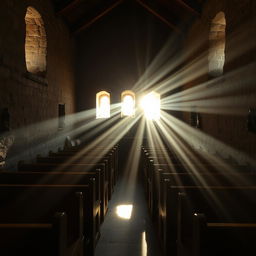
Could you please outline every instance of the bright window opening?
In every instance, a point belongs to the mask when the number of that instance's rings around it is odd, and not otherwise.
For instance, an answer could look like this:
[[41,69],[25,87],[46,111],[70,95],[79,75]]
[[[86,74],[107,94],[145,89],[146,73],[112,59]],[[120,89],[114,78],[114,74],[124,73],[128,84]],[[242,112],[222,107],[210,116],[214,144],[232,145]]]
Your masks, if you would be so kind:
[[160,96],[158,93],[152,92],[143,97],[140,104],[144,112],[145,117],[148,119],[152,120],[156,120],[160,119]]
[[223,69],[225,61],[225,38],[226,22],[225,15],[223,12],[219,12],[212,21],[210,30],[209,39],[209,54],[208,58],[209,62],[209,74],[214,77],[219,76],[223,74]]
[[102,91],[96,94],[96,118],[109,118],[110,116],[110,95],[109,93],[105,91]]
[[127,219],[127,220],[131,218],[132,211],[133,209],[133,205],[120,205],[116,207],[116,212],[118,216],[119,217],[123,219]]
[[25,50],[25,56],[27,71],[34,74],[41,75],[46,71],[46,65],[47,45],[47,41],[45,28],[43,20],[40,14],[37,10],[32,7],[28,7],[25,18],[26,27]]
[[121,96],[122,103],[122,107],[121,116],[134,116],[135,112],[135,94],[131,91],[124,91]]

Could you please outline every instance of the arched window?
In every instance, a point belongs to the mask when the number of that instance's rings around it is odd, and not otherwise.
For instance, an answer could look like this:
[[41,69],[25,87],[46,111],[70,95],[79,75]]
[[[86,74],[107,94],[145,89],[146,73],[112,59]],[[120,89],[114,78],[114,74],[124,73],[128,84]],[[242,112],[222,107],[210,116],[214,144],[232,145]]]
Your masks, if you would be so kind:
[[122,108],[121,112],[121,116],[134,116],[135,112],[135,95],[132,91],[128,90],[127,90],[123,92],[122,92],[121,96]]
[[44,23],[41,16],[39,12],[32,7],[28,7],[25,18],[26,28],[25,51],[26,67],[29,72],[35,74],[43,74],[46,70],[46,65],[47,45],[47,41]]
[[225,38],[226,22],[225,15],[223,12],[219,12],[212,21],[210,30],[209,39],[209,54],[208,58],[209,62],[209,74],[213,76],[218,76],[223,74],[223,70],[225,59]]
[[160,119],[160,104],[161,106],[160,98],[160,94],[153,91],[143,97],[141,101],[141,106],[144,112],[145,117],[150,120],[156,120]]
[[109,118],[110,116],[110,94],[108,92],[104,91],[101,91],[96,94],[96,118]]

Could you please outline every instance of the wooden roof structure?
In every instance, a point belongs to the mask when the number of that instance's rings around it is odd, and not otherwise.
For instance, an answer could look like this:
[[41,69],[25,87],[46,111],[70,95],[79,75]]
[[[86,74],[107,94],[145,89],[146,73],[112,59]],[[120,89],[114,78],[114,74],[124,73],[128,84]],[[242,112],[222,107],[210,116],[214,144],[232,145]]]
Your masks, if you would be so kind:
[[56,15],[62,16],[74,34],[80,33],[91,26],[106,15],[121,5],[137,5],[144,9],[149,13],[154,16],[175,32],[178,33],[182,33],[180,24],[187,24],[191,19],[200,18],[202,7],[205,0],[52,0],[56,11]]

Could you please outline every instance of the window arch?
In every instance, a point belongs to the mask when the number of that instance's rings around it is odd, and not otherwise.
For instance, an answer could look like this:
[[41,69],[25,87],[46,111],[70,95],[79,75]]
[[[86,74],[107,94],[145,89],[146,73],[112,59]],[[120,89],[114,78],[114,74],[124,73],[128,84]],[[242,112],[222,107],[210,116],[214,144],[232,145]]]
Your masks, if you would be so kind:
[[219,12],[214,18],[211,23],[211,26],[209,36],[209,54],[208,58],[209,64],[209,74],[213,76],[218,76],[223,74],[223,70],[225,59],[225,39],[226,21],[224,12]]
[[160,119],[160,113],[161,103],[160,94],[154,91],[152,91],[144,96],[141,100],[141,106],[144,112],[145,117],[150,120],[156,120]]
[[135,93],[129,90],[125,90],[127,91],[122,92],[121,97],[122,107],[121,112],[121,116],[134,116],[135,114]]
[[96,94],[96,118],[109,118],[110,116],[110,94],[108,92],[104,91],[101,91]]
[[32,7],[28,7],[25,17],[26,28],[25,49],[25,53],[26,67],[29,72],[35,74],[43,74],[46,70],[46,65],[47,45],[47,41],[45,29],[43,20],[40,14],[37,10]]

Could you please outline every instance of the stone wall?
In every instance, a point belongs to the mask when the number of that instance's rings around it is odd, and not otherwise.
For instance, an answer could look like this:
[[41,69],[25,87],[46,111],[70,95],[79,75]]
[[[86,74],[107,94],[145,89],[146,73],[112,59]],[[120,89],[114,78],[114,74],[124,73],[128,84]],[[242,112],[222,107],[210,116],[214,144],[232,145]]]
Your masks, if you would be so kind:
[[[15,138],[14,144],[11,149],[7,158],[11,166],[14,166],[18,160],[32,158],[37,154],[47,152],[49,148],[56,147],[61,143],[64,135],[63,131],[58,131],[58,104],[65,104],[65,108],[66,115],[74,113],[74,98],[73,53],[73,41],[68,29],[62,20],[55,15],[53,6],[50,0],[30,0],[26,1],[14,0],[2,0],[0,3],[0,112],[7,107],[10,117],[10,129],[6,136],[11,133]],[[47,50],[45,67],[32,73],[27,71],[25,48],[26,28],[25,17],[28,7],[33,7],[41,16],[44,25],[47,43],[47,49],[44,49],[44,54]],[[1,136],[4,136],[2,131]]]
[[[221,141],[237,150],[253,157],[256,157],[256,133],[249,132],[247,128],[247,121],[249,109],[256,107],[256,63],[256,42],[255,38],[256,22],[256,1],[252,0],[246,0],[242,1],[238,0],[221,0],[209,0],[204,3],[201,17],[194,20],[185,41],[184,50],[184,52],[192,52],[190,56],[190,60],[195,59],[199,55],[203,56],[203,75],[194,81],[185,84],[184,89],[196,86],[200,87],[200,98],[201,107],[196,103],[191,102],[192,108],[201,114],[201,128],[203,132],[220,141]],[[224,12],[226,20],[226,26],[225,59],[223,74],[217,77],[211,76],[208,71],[208,61],[210,45],[209,40],[209,35],[213,19],[220,12]],[[184,118],[187,123],[190,123],[189,111],[184,113]],[[207,148],[208,141],[206,140],[201,143]],[[198,96],[194,95],[196,101]],[[207,149],[210,151],[210,144]]]

